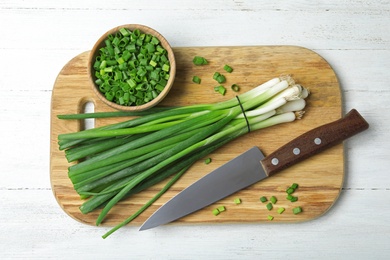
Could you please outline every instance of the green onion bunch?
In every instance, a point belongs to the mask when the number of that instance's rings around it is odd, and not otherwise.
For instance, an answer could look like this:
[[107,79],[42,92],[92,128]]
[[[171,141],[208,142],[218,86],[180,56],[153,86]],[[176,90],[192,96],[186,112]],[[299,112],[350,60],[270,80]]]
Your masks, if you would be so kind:
[[[230,141],[249,132],[279,124],[293,121],[301,117],[306,104],[305,99],[309,94],[307,89],[295,83],[291,76],[272,79],[249,91],[227,101],[211,104],[203,104],[169,108],[118,123],[72,133],[65,133],[58,136],[60,149],[65,151],[65,156],[69,162],[78,162],[68,167],[68,175],[77,193],[83,198],[89,198],[80,207],[81,212],[86,214],[98,208],[103,207],[101,212],[96,221],[96,225],[101,224],[105,217],[116,203],[173,175],[176,180],[194,163]],[[134,218],[132,215],[125,223]],[[67,118],[64,114],[61,118]]]

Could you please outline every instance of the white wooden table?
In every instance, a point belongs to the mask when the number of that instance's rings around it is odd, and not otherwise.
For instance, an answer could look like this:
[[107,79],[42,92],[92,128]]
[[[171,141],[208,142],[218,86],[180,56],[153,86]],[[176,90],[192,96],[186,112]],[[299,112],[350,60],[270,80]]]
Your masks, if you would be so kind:
[[[390,255],[390,133],[390,87],[387,81],[390,77],[390,1],[351,1],[346,0],[314,1],[203,0],[193,1],[98,1],[0,0],[0,123],[0,160],[1,164],[0,197],[0,259],[20,258],[93,259],[319,259],[389,259]],[[72,219],[62,211],[52,195],[49,176],[49,126],[51,92],[56,76],[67,61],[84,51],[90,49],[101,34],[112,27],[127,23],[141,23],[157,29],[175,46],[285,45],[297,45],[309,48],[320,54],[332,65],[340,81],[343,97],[343,110],[357,109],[370,123],[370,129],[345,142],[346,159],[345,180],[340,197],[328,213],[318,219],[298,224],[233,224],[225,225],[165,226],[145,232],[138,232],[138,227],[126,227],[104,241],[100,236],[108,229],[84,225]]]

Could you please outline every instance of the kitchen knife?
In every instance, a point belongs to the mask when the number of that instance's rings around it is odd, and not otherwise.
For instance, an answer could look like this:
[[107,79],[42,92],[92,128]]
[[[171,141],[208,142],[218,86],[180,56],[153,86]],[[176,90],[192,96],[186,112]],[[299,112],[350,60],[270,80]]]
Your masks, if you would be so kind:
[[294,139],[266,157],[262,153],[256,146],[252,148],[203,177],[179,193],[158,209],[155,213],[150,216],[140,228],[140,231],[148,229],[171,222],[198,210],[270,176],[324,150],[340,143],[346,139],[362,131],[366,130],[369,126],[363,117],[354,109],[353,109],[342,118],[333,122],[321,126],[311,130]]

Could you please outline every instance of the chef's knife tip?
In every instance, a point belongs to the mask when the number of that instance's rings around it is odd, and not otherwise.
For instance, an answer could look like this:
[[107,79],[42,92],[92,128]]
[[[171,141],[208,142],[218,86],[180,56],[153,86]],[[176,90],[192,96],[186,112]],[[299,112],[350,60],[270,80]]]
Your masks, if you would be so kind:
[[149,221],[145,221],[147,222],[144,222],[141,226],[138,231],[143,231],[154,228],[159,226],[159,224],[154,224]]
[[143,231],[158,227],[159,226],[161,225],[149,225],[146,223],[145,223],[142,225],[141,226],[138,231]]
[[138,231],[142,231],[150,229],[149,228],[144,226],[143,224],[139,229]]

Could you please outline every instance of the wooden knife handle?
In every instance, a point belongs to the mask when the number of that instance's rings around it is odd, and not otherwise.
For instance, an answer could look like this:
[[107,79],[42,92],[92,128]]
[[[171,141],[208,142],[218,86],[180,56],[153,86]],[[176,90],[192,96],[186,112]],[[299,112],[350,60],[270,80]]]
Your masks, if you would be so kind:
[[352,136],[367,129],[369,125],[363,117],[354,109],[353,109],[342,118],[333,122],[321,126],[307,132],[296,138],[269,155],[261,161],[262,164],[268,176],[272,175],[305,159],[338,144]]

